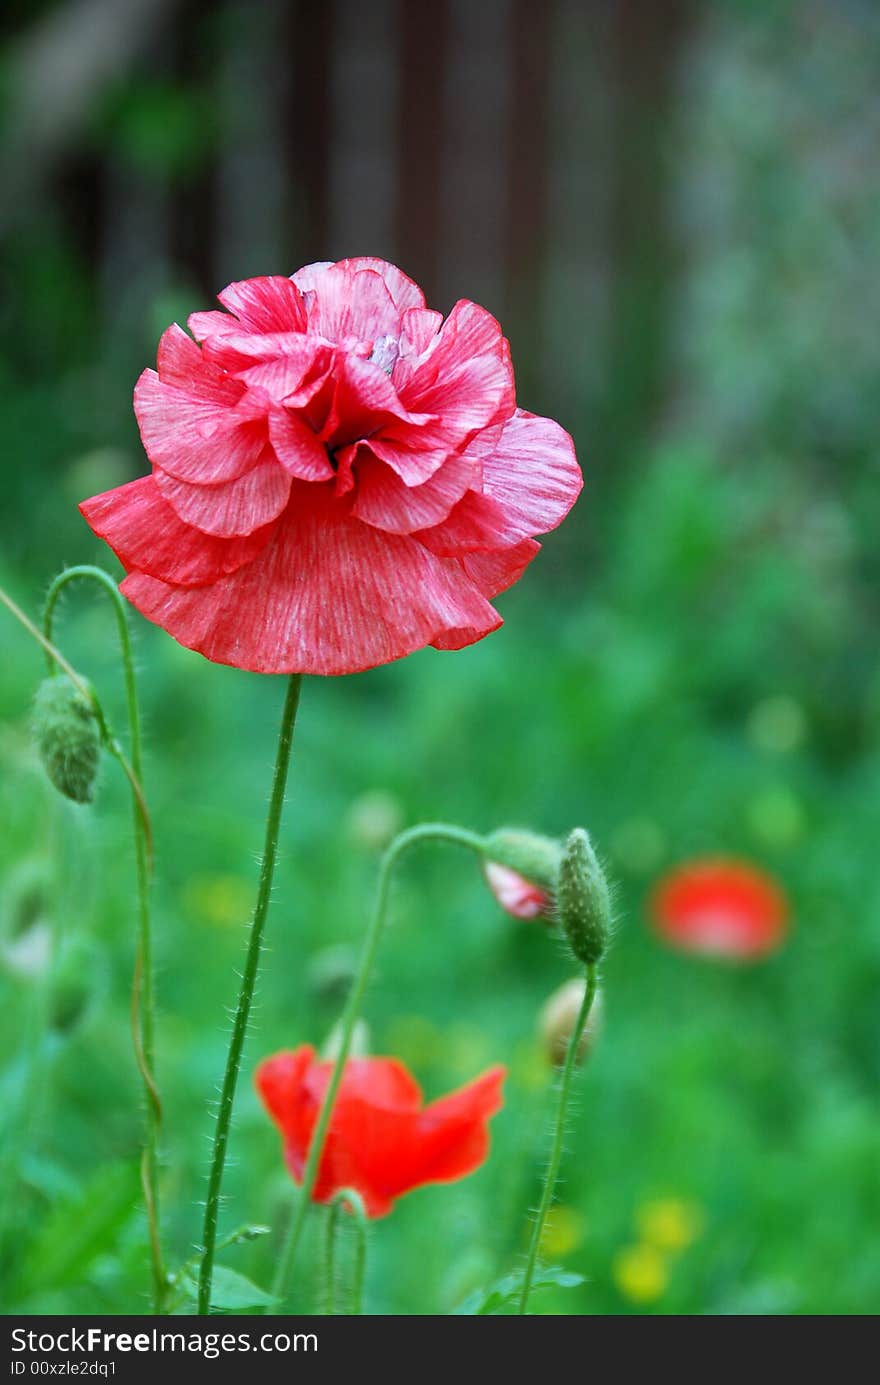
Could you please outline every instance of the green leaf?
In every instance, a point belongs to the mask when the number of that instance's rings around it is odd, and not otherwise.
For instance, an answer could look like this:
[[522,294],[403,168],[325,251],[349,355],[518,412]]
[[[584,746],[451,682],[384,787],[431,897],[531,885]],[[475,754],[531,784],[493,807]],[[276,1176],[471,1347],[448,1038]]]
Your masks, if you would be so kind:
[[60,1198],[49,1213],[27,1251],[16,1286],[17,1293],[23,1298],[36,1291],[52,1289],[81,1279],[98,1257],[116,1249],[122,1232],[140,1208],[140,1183],[137,1165],[125,1162],[100,1167],[84,1185],[71,1194]]
[[[222,1312],[237,1312],[249,1308],[268,1307],[278,1302],[274,1297],[234,1270],[218,1265],[214,1267],[211,1298],[211,1309]],[[196,1277],[186,1271],[183,1281],[183,1286],[187,1296],[196,1302],[198,1294],[198,1286]]]
[[[454,1311],[454,1315],[493,1315],[514,1302],[521,1292],[524,1271],[516,1271],[498,1280],[487,1290],[478,1290],[468,1296]],[[583,1275],[553,1267],[547,1267],[536,1270],[532,1282],[532,1290],[549,1287],[574,1288],[586,1282]]]

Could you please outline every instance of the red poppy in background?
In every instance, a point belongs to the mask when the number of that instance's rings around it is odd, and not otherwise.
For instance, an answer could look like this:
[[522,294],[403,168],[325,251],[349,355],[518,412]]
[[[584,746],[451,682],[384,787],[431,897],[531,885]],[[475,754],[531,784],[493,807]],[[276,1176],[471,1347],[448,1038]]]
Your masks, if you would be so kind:
[[[422,1185],[453,1182],[475,1171],[486,1159],[489,1148],[488,1120],[501,1108],[504,1068],[497,1066],[450,1095],[424,1107],[420,1088],[402,1063],[392,1058],[350,1058],[345,1066],[312,1198],[325,1203],[341,1188],[350,1187],[361,1193],[369,1217],[381,1217],[390,1211],[395,1199]],[[254,1079],[262,1100],[283,1137],[286,1162],[295,1181],[301,1181],[313,1130],[334,1064],[316,1060],[314,1047],[304,1045],[293,1051],[283,1051],[261,1062]]]
[[770,876],[748,863],[735,860],[710,858],[688,862],[663,877],[653,891],[649,905],[656,929],[665,940],[683,950],[736,960],[755,960],[775,950],[781,943],[787,930],[788,903],[780,887]]
[[218,296],[226,311],[197,312],[187,320],[192,337],[173,324],[160,339],[156,371],[145,370],[135,388],[135,410],[152,474],[82,503],[90,527],[112,547],[128,572],[121,590],[140,611],[184,645],[217,662],[265,673],[343,674],[389,662],[427,645],[453,650],[478,640],[502,624],[489,600],[513,584],[540,548],[533,536],[556,527],[572,506],[583,484],[571,439],[557,423],[517,409],[509,346],[493,316],[472,302],[458,301],[447,318],[427,308],[421,289],[400,270],[376,258],[356,258],[231,284]]
[[484,876],[491,892],[502,909],[515,918],[529,920],[549,915],[552,909],[552,897],[549,891],[510,868],[495,862],[487,861],[484,866]]

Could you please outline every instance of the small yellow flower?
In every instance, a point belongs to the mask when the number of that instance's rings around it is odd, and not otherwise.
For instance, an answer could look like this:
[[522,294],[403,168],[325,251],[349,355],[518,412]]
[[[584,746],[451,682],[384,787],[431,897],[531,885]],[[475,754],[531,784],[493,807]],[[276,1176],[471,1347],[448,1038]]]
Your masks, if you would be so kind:
[[625,1247],[616,1254],[612,1269],[614,1281],[623,1296],[636,1303],[648,1303],[659,1299],[667,1289],[669,1277],[665,1258],[654,1246],[642,1243]]
[[582,1213],[575,1208],[563,1205],[556,1205],[549,1211],[541,1237],[540,1246],[540,1254],[549,1260],[563,1257],[571,1253],[582,1244],[586,1233],[586,1222]]
[[693,1203],[673,1198],[667,1198],[647,1202],[637,1212],[637,1226],[643,1241],[661,1251],[673,1253],[682,1251],[695,1241],[702,1232],[704,1219],[701,1209]]

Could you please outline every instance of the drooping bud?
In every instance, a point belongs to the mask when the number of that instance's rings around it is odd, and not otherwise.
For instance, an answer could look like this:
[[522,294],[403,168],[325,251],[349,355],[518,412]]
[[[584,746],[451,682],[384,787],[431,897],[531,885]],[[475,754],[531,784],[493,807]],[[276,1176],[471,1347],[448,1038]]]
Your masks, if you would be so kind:
[[546,889],[507,867],[492,861],[485,861],[483,868],[486,883],[498,903],[505,912],[517,919],[535,919],[543,916],[548,917],[552,912],[552,896]]
[[65,677],[48,677],[38,688],[33,711],[33,731],[39,752],[49,778],[60,792],[75,802],[82,804],[92,802],[100,757],[100,732],[94,712],[87,698]]
[[[583,977],[575,977],[561,985],[547,1000],[539,1015],[538,1030],[548,1061],[555,1066],[561,1066],[565,1060],[570,1039],[575,1027],[584,997],[586,982]],[[591,1051],[602,1022],[602,991],[597,991],[576,1052],[576,1062],[581,1063]]]
[[529,919],[552,913],[554,889],[561,856],[561,845],[556,840],[518,829],[502,829],[489,835],[484,842],[484,873],[490,889],[501,907],[515,918]]
[[611,925],[611,901],[607,881],[586,831],[577,827],[570,834],[563,849],[557,881],[556,898],[558,919],[576,958],[586,964],[597,964],[606,949]]

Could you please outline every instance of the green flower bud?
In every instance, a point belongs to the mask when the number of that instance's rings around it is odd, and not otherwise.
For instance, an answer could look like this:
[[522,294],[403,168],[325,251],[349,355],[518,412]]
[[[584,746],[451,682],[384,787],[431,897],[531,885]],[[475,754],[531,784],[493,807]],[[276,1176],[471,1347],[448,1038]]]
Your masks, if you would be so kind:
[[[546,1056],[552,1065],[561,1067],[565,1061],[569,1044],[584,997],[586,985],[585,977],[581,976],[567,981],[548,998],[539,1015],[538,1031]],[[601,991],[597,990],[593,1001],[588,1019],[580,1038],[576,1054],[576,1063],[581,1064],[593,1048],[602,1020],[603,999]]]
[[589,965],[598,962],[606,949],[611,927],[611,902],[608,884],[586,831],[578,827],[570,833],[563,850],[559,868],[556,892],[557,911],[560,924],[576,958]]
[[552,891],[556,883],[562,852],[561,845],[557,840],[519,829],[500,829],[484,839],[484,855],[487,861],[493,862],[511,869],[528,881]]
[[94,712],[87,698],[65,677],[49,677],[41,684],[36,696],[33,715],[33,731],[39,752],[49,778],[60,792],[75,802],[82,804],[92,802],[100,757],[100,732]]

